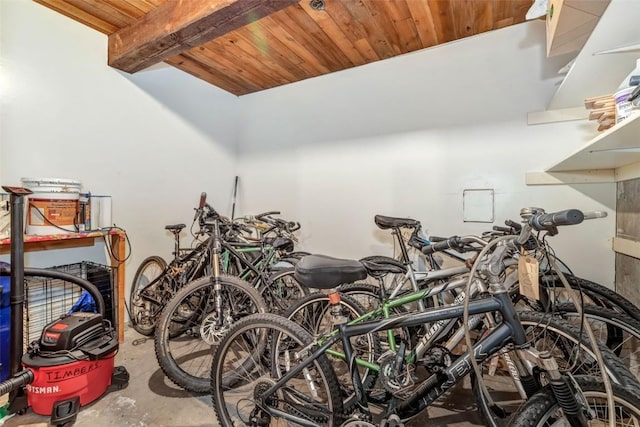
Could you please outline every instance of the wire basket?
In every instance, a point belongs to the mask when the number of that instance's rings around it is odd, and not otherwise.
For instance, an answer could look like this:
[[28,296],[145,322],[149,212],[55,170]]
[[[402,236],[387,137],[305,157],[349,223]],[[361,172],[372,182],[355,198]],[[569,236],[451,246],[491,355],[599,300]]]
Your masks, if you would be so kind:
[[[26,300],[24,322],[24,341],[25,345],[39,339],[44,328],[47,324],[70,312],[83,297],[83,289],[76,284],[63,280],[43,277],[25,276],[25,296]],[[104,300],[105,306],[104,318],[110,321],[117,329],[115,306],[114,302],[115,298],[113,285],[115,268],[104,265],[83,261],[84,262],[52,267],[50,269],[59,271],[77,276],[88,281],[97,287]]]

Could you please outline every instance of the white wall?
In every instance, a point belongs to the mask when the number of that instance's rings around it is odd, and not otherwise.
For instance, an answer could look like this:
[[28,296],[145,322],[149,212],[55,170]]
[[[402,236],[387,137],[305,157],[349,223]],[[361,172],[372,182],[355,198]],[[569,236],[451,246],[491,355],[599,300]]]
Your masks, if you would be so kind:
[[[525,187],[524,174],[526,170],[542,170],[596,134],[593,123],[579,122],[527,127],[526,112],[543,110],[560,80],[554,72],[567,62],[568,58],[544,59],[544,22],[532,22],[477,36],[470,39],[250,95],[240,97],[244,126],[240,139],[240,212],[280,209],[285,217],[301,221],[304,249],[344,257],[360,257],[374,253],[391,254],[389,233],[377,230],[372,219],[376,213],[418,218],[433,235],[480,233],[492,225],[462,222],[462,193],[465,188],[494,188],[496,223],[518,218],[519,209],[528,206],[539,206],[551,211],[569,208],[612,211],[616,202],[614,184],[547,187]],[[607,219],[564,230],[552,241],[560,256],[566,259],[577,273],[609,285],[613,283],[614,266],[610,242],[615,230],[613,214]]]
[[[127,266],[129,279],[143,257],[155,254],[169,257],[173,246],[170,233],[165,232],[164,225],[176,222],[190,223],[201,191],[208,191],[210,202],[222,212],[229,213],[233,178],[235,174],[235,141],[237,130],[238,98],[171,67],[162,66],[130,76],[107,66],[107,36],[33,2],[20,0],[1,0],[0,5],[1,49],[0,184],[19,185],[21,177],[60,177],[80,180],[87,191],[113,196],[113,222],[127,231],[134,251]],[[84,259],[106,262],[102,248],[68,250],[27,255],[27,265],[42,266],[68,263]]]
[[[614,185],[587,185],[572,187],[525,187],[524,171],[542,169],[593,136],[593,124],[581,122],[526,127],[526,112],[544,109],[559,81],[554,72],[569,59],[544,60],[543,22],[515,26],[448,45],[238,98],[176,70],[163,66],[131,76],[107,67],[106,36],[32,2],[0,0],[1,50],[0,183],[16,185],[21,177],[67,177],[81,180],[87,190],[114,196],[114,223],[128,230],[134,252],[127,265],[129,279],[142,257],[152,254],[170,255],[171,242],[162,225],[173,222],[189,222],[199,191],[207,191],[218,210],[229,214],[233,176],[240,170],[239,213],[278,209],[287,217],[302,221],[303,248],[349,258],[392,251],[387,234],[376,230],[372,220],[374,213],[414,217],[422,221],[433,234],[481,232],[491,224],[464,224],[461,218],[463,188],[495,188],[496,222],[517,217],[520,207],[534,205],[553,210],[570,207],[611,210],[615,202]],[[609,284],[613,282],[613,255],[609,247],[615,224],[612,217],[564,230],[553,241],[557,249],[581,275]],[[47,253],[44,264],[54,255]],[[29,257],[31,264],[42,262]]]

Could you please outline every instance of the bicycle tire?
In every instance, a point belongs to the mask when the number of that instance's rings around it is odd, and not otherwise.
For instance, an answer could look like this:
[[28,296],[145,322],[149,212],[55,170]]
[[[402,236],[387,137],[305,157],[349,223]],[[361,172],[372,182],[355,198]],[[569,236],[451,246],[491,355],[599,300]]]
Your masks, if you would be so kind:
[[151,336],[154,332],[156,323],[161,307],[156,307],[152,302],[145,300],[140,296],[140,292],[148,287],[152,282],[160,277],[166,269],[167,265],[166,261],[161,256],[150,256],[143,260],[136,271],[131,287],[129,301],[129,315],[132,327],[139,333],[146,336]]
[[[562,412],[551,389],[546,388],[531,397],[514,417],[512,427],[547,427],[555,425],[568,425],[561,422]],[[612,383],[612,389],[616,415],[616,425],[639,425],[640,419],[640,388],[629,386],[625,388]],[[575,381],[581,390],[583,397],[590,409],[589,413],[597,417],[596,424],[601,425],[608,425],[608,415],[607,396],[603,383],[599,379],[591,377],[575,376]],[[632,418],[633,422],[623,421]]]
[[261,282],[258,288],[258,290],[271,312],[278,313],[285,311],[292,303],[308,295],[307,289],[301,285],[295,278],[293,268],[287,268],[278,271],[270,275],[266,282]]
[[[592,351],[590,342],[585,331],[580,338],[580,330],[565,320],[552,316],[548,313],[530,312],[520,312],[519,316],[528,338],[536,349],[550,351],[555,357],[562,371],[572,365],[571,356],[576,355],[575,348],[576,343],[580,342],[580,363],[576,363],[570,373],[577,374],[600,375],[600,371]],[[481,415],[486,419],[490,417],[497,422],[503,422],[522,405],[521,398],[515,389],[509,369],[498,369],[489,377],[483,377],[487,390],[492,396],[493,406],[486,398],[479,388],[476,378],[472,378],[472,389]],[[636,378],[616,356],[602,343],[599,348],[607,368],[607,373],[612,382],[625,386],[636,384]],[[492,358],[481,366],[484,375],[490,365]],[[548,338],[556,347],[551,348],[544,346],[549,343]],[[561,353],[553,352],[554,348]]]
[[[640,322],[640,308],[619,293],[595,282],[565,273],[568,282],[573,289],[580,290],[588,297],[592,300],[594,304],[621,312]],[[548,291],[551,289],[565,289],[559,278],[555,273],[541,276],[540,285]]]
[[[320,336],[333,330],[335,326],[331,321],[331,314],[327,313],[330,308],[329,296],[323,293],[313,293],[297,301],[284,312],[282,316],[293,321],[315,337]],[[377,334],[372,333],[351,338],[355,354],[358,358],[375,364],[382,354],[380,342]],[[339,380],[343,396],[343,406],[347,410],[356,402],[356,398],[347,363],[336,357],[328,357]],[[341,293],[341,305],[343,309],[342,314],[348,317],[349,321],[366,314],[365,309],[354,300]],[[377,379],[377,372],[367,368],[359,368],[362,383],[364,391],[371,391]],[[332,349],[343,353],[341,342],[337,342]]]
[[[343,412],[340,390],[337,378],[326,355],[322,354],[310,365],[314,369],[305,369],[303,374],[293,378],[290,386],[284,386],[279,390],[276,398],[258,404],[261,394],[281,377],[282,369],[290,368],[296,364],[295,356],[301,349],[309,346],[313,340],[310,334],[297,324],[283,317],[272,314],[255,314],[242,319],[233,325],[217,347],[212,360],[210,386],[214,411],[220,425],[226,427],[232,426],[249,425],[251,418],[258,418],[265,425],[270,425],[271,417],[264,412],[259,412],[259,407],[263,404],[270,406],[277,406],[281,412],[292,414],[324,426],[334,427],[340,424]],[[268,338],[271,343],[256,343],[256,337]],[[237,379],[230,380],[230,376]]]
[[[591,328],[597,338],[611,350],[640,381],[640,322],[626,315],[604,307],[589,305],[584,305],[583,310],[585,318],[590,322]],[[566,303],[557,305],[553,312],[580,328],[580,317],[574,304]]]
[[224,313],[221,326],[216,324],[216,316],[211,303],[214,280],[210,277],[201,278],[188,284],[181,289],[170,299],[158,320],[154,341],[155,354],[161,369],[172,382],[188,391],[197,392],[208,392],[210,388],[210,376],[212,349],[233,322],[254,313],[263,313],[267,311],[265,303],[256,290],[246,282],[231,276],[220,276],[220,280]]

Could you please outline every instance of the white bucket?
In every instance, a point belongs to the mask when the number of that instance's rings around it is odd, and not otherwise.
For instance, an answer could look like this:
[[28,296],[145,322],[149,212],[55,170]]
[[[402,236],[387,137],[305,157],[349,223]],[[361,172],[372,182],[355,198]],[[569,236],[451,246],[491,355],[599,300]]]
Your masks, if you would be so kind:
[[55,178],[22,178],[23,186],[34,192],[28,198],[28,205],[25,222],[26,228],[26,234],[35,235],[47,235],[72,233],[77,231],[78,211],[78,202],[81,185],[79,181]]

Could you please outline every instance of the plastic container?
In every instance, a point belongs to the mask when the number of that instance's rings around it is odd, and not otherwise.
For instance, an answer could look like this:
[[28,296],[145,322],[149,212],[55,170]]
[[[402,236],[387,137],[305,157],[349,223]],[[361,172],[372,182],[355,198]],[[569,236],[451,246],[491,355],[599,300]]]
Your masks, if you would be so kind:
[[638,84],[640,76],[640,59],[637,59],[636,68],[623,80],[614,95],[616,111],[616,123],[619,123],[634,114],[637,114],[640,110],[633,105],[628,99]]
[[90,214],[91,218],[90,221],[93,229],[99,229],[113,226],[112,225],[111,214],[111,196],[97,195],[92,194],[90,200]]
[[[9,378],[10,372],[10,342],[11,338],[10,329],[10,314],[11,310],[10,305],[10,276],[0,276],[0,381],[3,381]],[[8,264],[4,263],[0,263],[0,267],[8,267]]]
[[79,196],[81,185],[79,181],[55,178],[22,178],[23,186],[32,190],[33,194],[28,197],[28,208],[25,222],[26,226],[26,234],[37,235],[46,235],[72,233],[78,231],[78,214]]

